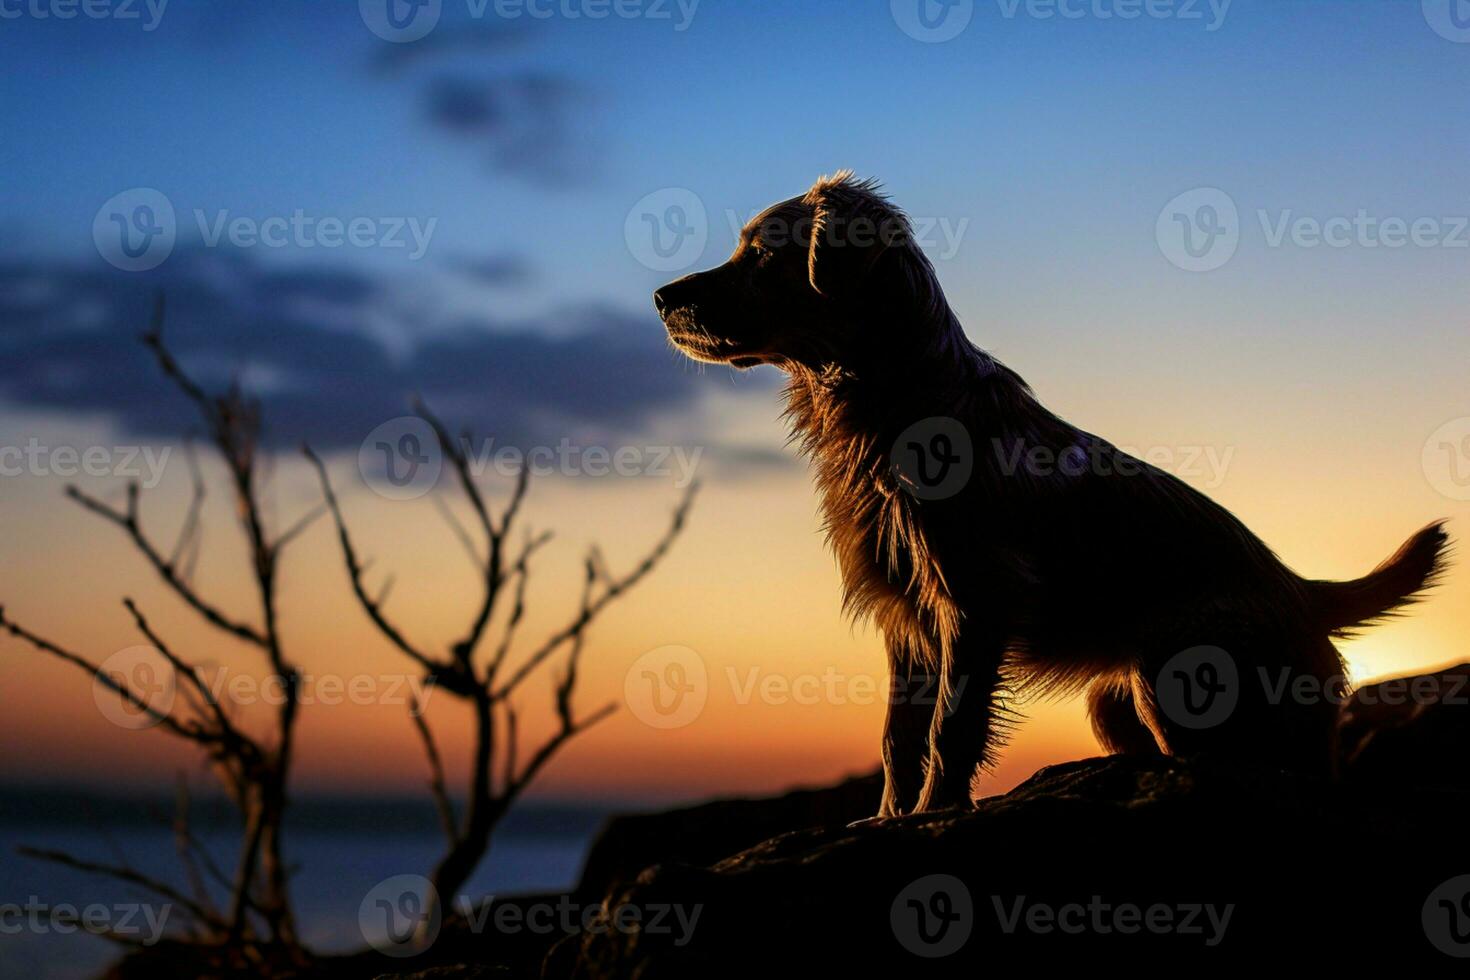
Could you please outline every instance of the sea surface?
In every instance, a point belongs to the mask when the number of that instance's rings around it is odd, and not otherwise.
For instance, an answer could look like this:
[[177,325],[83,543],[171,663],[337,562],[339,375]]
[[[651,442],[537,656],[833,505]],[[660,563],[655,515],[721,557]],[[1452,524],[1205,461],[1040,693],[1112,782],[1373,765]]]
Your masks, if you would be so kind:
[[[169,928],[182,923],[157,900],[135,886],[16,854],[19,845],[65,851],[79,858],[113,864],[124,863],[188,891],[167,819],[172,802],[134,797],[108,798],[80,792],[0,788],[0,980],[71,980],[96,976],[120,954],[115,943],[81,931],[67,935],[28,916],[16,917],[13,906],[92,906],[150,936],[158,922]],[[365,946],[358,910],[374,885],[400,874],[426,874],[442,851],[443,843],[429,799],[330,799],[295,800],[286,838],[289,858],[296,867],[291,889],[299,928],[309,947],[322,951],[347,951]],[[612,808],[529,803],[513,812],[496,835],[491,851],[465,891],[473,897],[565,888],[575,883],[591,839]],[[224,870],[230,870],[237,836],[230,828],[228,807],[220,801],[194,805],[194,831]]]

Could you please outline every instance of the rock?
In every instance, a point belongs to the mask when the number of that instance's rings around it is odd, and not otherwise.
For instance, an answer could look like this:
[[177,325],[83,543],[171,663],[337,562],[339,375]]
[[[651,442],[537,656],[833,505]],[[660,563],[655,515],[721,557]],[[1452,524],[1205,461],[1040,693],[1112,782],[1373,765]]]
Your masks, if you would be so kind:
[[[609,820],[590,848],[578,886],[568,895],[513,896],[495,899],[489,909],[477,909],[482,924],[474,930],[461,921],[447,921],[432,950],[414,958],[413,980],[466,980],[492,975],[485,966],[443,966],[424,972],[422,960],[444,963],[495,964],[512,977],[536,976],[543,959],[556,942],[579,939],[577,932],[564,929],[565,923],[598,908],[608,891],[633,881],[644,868],[665,860],[708,865],[785,831],[810,827],[839,826],[875,813],[882,789],[881,777],[874,774],[850,779],[831,787],[798,790],[767,799],[726,799],[658,813],[618,816]],[[550,908],[551,930],[496,929],[496,911],[507,906]],[[351,961],[336,963],[332,976],[375,975],[386,959],[365,953]],[[365,974],[362,967],[376,967]]]
[[1339,718],[1343,776],[1363,788],[1390,790],[1406,786],[1463,788],[1470,780],[1463,753],[1470,739],[1470,664],[1463,664],[1435,673],[1378,682],[1358,688],[1345,704]]
[[1385,952],[1400,969],[1422,961],[1442,968],[1453,963],[1434,946],[1421,918],[1435,887],[1470,869],[1457,845],[1468,803],[1464,789],[1369,794],[1221,759],[1114,755],[1045,768],[1011,793],[981,801],[975,809],[787,833],[706,867],[666,861],[608,896],[608,904],[650,909],[679,904],[698,916],[693,931],[638,929],[585,935],[554,950],[543,975],[587,980],[810,975],[970,975],[1028,965],[1096,969],[1099,963],[1279,967],[1285,963],[1320,967],[1351,949],[1355,966]]
[[849,779],[832,787],[796,790],[773,798],[725,799],[659,813],[612,817],[590,848],[576,892],[580,896],[597,900],[614,885],[634,879],[643,869],[657,863],[710,864],[774,836],[794,830],[826,826],[843,826],[877,812],[882,790],[882,776],[876,773]]

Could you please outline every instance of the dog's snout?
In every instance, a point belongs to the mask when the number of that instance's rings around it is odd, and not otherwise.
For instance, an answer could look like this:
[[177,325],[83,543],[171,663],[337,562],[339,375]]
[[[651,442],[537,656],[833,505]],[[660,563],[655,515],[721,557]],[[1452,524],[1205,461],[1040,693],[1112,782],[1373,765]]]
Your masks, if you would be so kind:
[[679,307],[690,305],[693,297],[697,290],[698,283],[702,281],[699,274],[694,274],[669,282],[655,291],[653,298],[656,309],[661,316],[678,309]]

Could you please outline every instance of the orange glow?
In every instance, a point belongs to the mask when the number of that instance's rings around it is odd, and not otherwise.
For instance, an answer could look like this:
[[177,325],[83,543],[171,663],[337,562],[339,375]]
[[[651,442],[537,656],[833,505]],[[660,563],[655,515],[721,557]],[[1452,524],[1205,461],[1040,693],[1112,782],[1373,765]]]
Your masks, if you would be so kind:
[[[673,643],[697,651],[710,677],[707,705],[691,724],[671,731],[649,727],[626,707],[559,755],[534,789],[537,796],[566,798],[683,799],[825,782],[876,766],[884,664],[878,637],[842,619],[836,570],[818,535],[815,500],[802,467],[707,479],[688,531],[653,578],[609,611],[592,632],[577,702],[586,712],[622,696],[625,674],[643,652]],[[1343,460],[1343,446],[1281,432],[1266,418],[1218,430],[1182,411],[1159,429],[1179,443],[1239,446],[1222,483],[1206,490],[1232,508],[1304,575],[1347,578],[1365,573],[1427,519],[1465,513],[1465,506],[1436,495],[1417,470],[1417,447],[1375,446],[1372,460]],[[37,631],[95,658],[140,642],[118,600],[132,595],[181,653],[226,667],[228,676],[260,674],[254,652],[218,639],[165,592],[115,530],[81,513],[48,482],[11,485],[0,590],[7,612]],[[10,779],[164,784],[199,763],[188,748],[157,732],[121,732],[96,710],[87,676],[7,638],[0,640],[0,734]],[[535,485],[525,515],[531,526],[558,531],[535,574],[524,641],[544,635],[573,610],[578,559],[596,541],[617,570],[658,536],[679,494],[665,479],[584,482],[564,478]],[[398,580],[388,609],[409,635],[438,650],[462,629],[475,596],[470,562],[428,499],[400,503],[377,498],[356,485],[343,501],[377,581],[391,569]],[[281,616],[291,657],[313,676],[374,679],[379,691],[402,690],[411,666],[373,631],[352,599],[335,541],[324,521],[311,529],[284,561]],[[423,785],[425,762],[402,703],[312,703],[302,710],[296,783],[301,791],[404,792]],[[1463,597],[1470,573],[1458,565],[1436,595],[1406,618],[1343,647],[1360,679],[1461,660],[1470,619]],[[1097,753],[1079,704],[1026,704],[1028,718],[983,791],[1007,790],[1042,765]],[[223,501],[211,499],[199,586],[242,617],[253,612],[238,541]],[[442,692],[430,692],[428,712],[452,779],[468,765],[469,717],[463,705]],[[298,463],[283,459],[276,477],[277,509],[284,523],[316,501],[312,485]],[[145,515],[163,540],[170,540],[187,483],[178,470],[145,504]],[[772,446],[783,439],[773,395],[731,422],[746,436]],[[549,730],[549,681],[531,681],[520,703],[527,741]],[[1125,402],[1076,414],[1114,425],[1116,442],[1150,428]]]

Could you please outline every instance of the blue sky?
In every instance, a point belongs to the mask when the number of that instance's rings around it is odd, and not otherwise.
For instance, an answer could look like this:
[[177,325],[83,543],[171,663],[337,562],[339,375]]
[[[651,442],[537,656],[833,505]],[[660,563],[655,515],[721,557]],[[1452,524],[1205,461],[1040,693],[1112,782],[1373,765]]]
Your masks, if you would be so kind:
[[[904,0],[712,0],[634,4],[666,16],[586,18],[587,0],[537,0],[549,19],[446,0],[437,26],[421,41],[394,45],[372,34],[356,2],[172,2],[156,17],[138,0],[138,19],[57,19],[57,0],[4,0],[0,44],[6,79],[0,142],[0,256],[120,283],[115,295],[143,302],[149,286],[197,274],[216,286],[242,260],[250,267],[359,278],[374,302],[324,316],[322,325],[403,351],[442,331],[520,331],[560,336],[604,328],[615,313],[658,334],[646,296],[671,274],[642,266],[623,238],[633,203],[663,188],[688,188],[705,208],[709,243],[689,267],[717,263],[733,240],[729,223],[843,165],[880,177],[908,211],[964,231],[939,258],[941,275],[975,338],[1028,369],[1067,375],[1078,357],[1149,372],[1152,358],[1214,357],[1222,386],[1255,383],[1228,370],[1233,350],[1284,351],[1309,339],[1350,374],[1383,357],[1380,342],[1460,343],[1467,249],[1268,248],[1257,216],[1452,216],[1470,212],[1463,176],[1470,140],[1461,98],[1470,75],[1470,46],[1440,36],[1419,0],[1152,0],[1157,16],[1119,17],[1131,0],[1067,0],[1063,3],[975,0],[968,28],[946,43],[922,43],[898,27]],[[407,221],[429,230],[422,259],[398,248],[198,248],[198,222],[281,219],[299,212],[311,219],[368,217],[380,228]],[[1206,276],[1180,271],[1161,256],[1153,225],[1163,203],[1197,186],[1222,188],[1241,209],[1241,247],[1227,266]],[[137,186],[159,190],[177,210],[178,251],[153,272],[118,272],[99,260],[90,231],[104,201]],[[248,357],[248,337],[232,343],[224,357]],[[1443,356],[1413,369],[1443,370]]]

